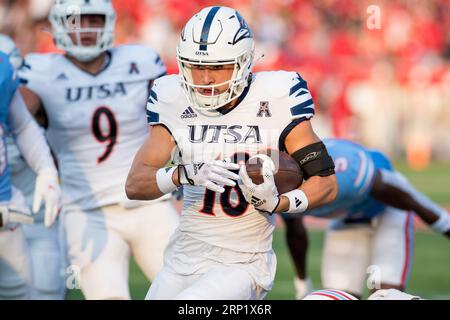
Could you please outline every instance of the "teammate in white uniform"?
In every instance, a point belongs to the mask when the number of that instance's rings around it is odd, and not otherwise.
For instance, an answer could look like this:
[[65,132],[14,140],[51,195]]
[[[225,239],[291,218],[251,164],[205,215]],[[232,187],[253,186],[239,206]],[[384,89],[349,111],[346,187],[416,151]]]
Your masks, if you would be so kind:
[[32,298],[31,292],[32,280],[31,262],[28,249],[22,229],[17,223],[23,222],[32,224],[33,220],[29,215],[30,211],[20,191],[12,187],[10,169],[7,159],[7,149],[5,138],[10,132],[14,137],[17,145],[29,165],[37,175],[37,179],[34,191],[33,212],[38,213],[43,199],[45,203],[45,220],[50,226],[55,220],[60,208],[60,195],[57,172],[44,137],[32,117],[27,110],[21,96],[17,90],[18,82],[13,64],[16,68],[21,62],[17,58],[17,51],[14,44],[10,38],[0,35],[0,90],[1,94],[0,105],[0,299],[25,299]]
[[71,264],[80,268],[81,289],[87,299],[129,299],[128,277],[129,257],[131,252],[148,278],[152,279],[162,266],[163,251],[178,221],[178,215],[167,197],[151,203],[131,202],[125,197],[125,180],[134,155],[147,136],[148,131],[145,116],[145,106],[152,81],[165,73],[165,67],[156,52],[151,48],[135,45],[129,45],[112,48],[114,32],[115,13],[110,0],[84,0],[56,1],[49,18],[52,24],[55,42],[66,54],[32,54],[26,57],[21,77],[24,86],[23,90],[28,107],[34,113],[41,108],[45,110],[48,120],[47,138],[56,156],[61,174],[63,195],[63,220]]
[[[155,280],[147,295],[147,299],[263,299],[272,286],[276,267],[276,258],[272,248],[272,236],[276,220],[272,213],[281,211],[300,212],[310,206],[314,207],[332,200],[336,192],[335,187],[334,166],[323,145],[314,133],[308,120],[314,116],[314,105],[306,84],[299,74],[285,71],[252,73],[254,43],[251,30],[238,12],[228,7],[210,7],[204,9],[189,20],[182,33],[177,51],[180,74],[157,79],[150,95],[147,116],[153,132],[135,157],[126,185],[127,195],[133,199],[154,199],[184,185],[184,203],[180,225],[170,242],[165,254],[164,267]],[[242,184],[236,184],[239,159],[233,159],[236,152],[246,152],[251,156],[267,148],[285,149],[299,159],[318,149],[321,153],[321,157],[310,157],[310,179],[304,183],[301,190],[279,196],[273,181],[273,172],[268,167],[270,160],[264,161],[266,182],[258,186],[253,186],[245,172],[241,170]],[[168,168],[163,168],[170,158],[179,165]],[[301,198],[302,203],[299,207],[289,199]],[[158,147],[159,153],[151,152]],[[252,197],[261,201],[251,201]],[[230,158],[235,161],[224,161]]]

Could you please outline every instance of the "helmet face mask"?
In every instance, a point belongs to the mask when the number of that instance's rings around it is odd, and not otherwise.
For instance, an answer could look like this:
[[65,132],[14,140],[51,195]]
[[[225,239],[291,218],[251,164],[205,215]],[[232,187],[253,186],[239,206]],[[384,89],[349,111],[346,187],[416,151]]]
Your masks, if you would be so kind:
[[[211,7],[204,9],[189,20],[182,33],[177,51],[177,59],[184,91],[189,102],[194,108],[201,110],[213,110],[223,107],[241,95],[248,83],[253,63],[254,41],[250,30],[238,12],[233,9],[225,7]],[[195,83],[192,74],[192,65],[205,68],[224,65],[233,65],[232,77],[220,83],[206,84]],[[211,94],[206,95],[201,93],[202,89],[210,89]],[[227,91],[221,92],[223,86],[228,86]]]
[[[52,25],[52,31],[57,47],[63,50],[68,54],[83,62],[91,61],[107,50],[112,47],[114,40],[114,32],[116,15],[114,10],[110,1],[106,0],[93,0],[89,2],[78,0],[57,0],[50,13],[49,19]],[[82,27],[82,19],[86,18],[91,19],[84,16],[100,16],[104,17],[104,22],[103,26],[87,27]],[[83,45],[83,35],[88,33],[96,34],[96,40],[94,44],[90,45]]]
[[[233,61],[192,63],[186,62],[179,58],[178,60],[179,68],[183,76],[182,83],[185,92],[190,103],[196,108],[204,110],[214,110],[224,106],[240,96],[247,84],[247,79],[243,75],[246,65],[245,61],[251,59],[251,57],[244,58],[242,54]],[[230,65],[234,67],[230,78],[224,82],[205,85],[195,84],[194,78],[192,74],[192,65],[197,66],[201,66],[206,68],[215,66]],[[208,95],[202,94],[200,89],[210,89],[212,92]],[[224,91],[219,89],[225,86],[229,88]]]

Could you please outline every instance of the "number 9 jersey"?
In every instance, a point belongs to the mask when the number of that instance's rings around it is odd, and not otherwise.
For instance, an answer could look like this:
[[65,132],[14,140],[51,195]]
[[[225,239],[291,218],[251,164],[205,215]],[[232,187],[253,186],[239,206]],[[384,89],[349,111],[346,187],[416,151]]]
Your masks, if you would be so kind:
[[67,208],[74,206],[83,210],[89,210],[126,201],[124,185],[134,155],[145,140],[148,133],[145,108],[149,90],[149,82],[165,74],[166,68],[157,53],[151,48],[135,45],[124,45],[109,50],[106,54],[108,58],[100,72],[94,75],[82,70],[61,54],[31,54],[26,57],[25,62],[19,73],[22,84],[39,96],[48,119],[47,139],[56,156],[62,181],[63,205]]

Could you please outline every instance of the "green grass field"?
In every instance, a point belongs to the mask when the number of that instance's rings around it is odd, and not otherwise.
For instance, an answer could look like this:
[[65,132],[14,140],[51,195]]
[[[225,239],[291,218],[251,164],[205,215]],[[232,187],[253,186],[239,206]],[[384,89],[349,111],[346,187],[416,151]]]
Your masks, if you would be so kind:
[[[414,260],[407,289],[409,293],[415,294],[427,299],[450,299],[450,243],[445,237],[427,230],[417,230],[415,234],[414,249]],[[450,205],[450,164],[434,164],[427,170],[420,172],[415,172],[408,169],[406,164],[396,164],[397,169],[405,174],[416,187],[437,202],[446,205]],[[273,247],[277,254],[278,264],[274,286],[267,299],[294,299],[294,287],[293,283],[294,271],[284,240],[284,230],[280,228],[275,232]],[[320,275],[321,250],[323,243],[323,231],[309,231],[310,245],[308,260],[308,269],[315,288],[321,288]],[[143,299],[150,284],[139,270],[133,261],[130,266],[130,286],[133,299]],[[83,299],[80,290],[74,290],[68,293],[68,299]]]

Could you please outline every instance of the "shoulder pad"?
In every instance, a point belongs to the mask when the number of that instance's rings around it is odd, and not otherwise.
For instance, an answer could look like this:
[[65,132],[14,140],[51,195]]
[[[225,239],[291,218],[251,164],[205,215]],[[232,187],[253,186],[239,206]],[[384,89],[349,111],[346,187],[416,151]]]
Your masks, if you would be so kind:
[[184,94],[182,89],[181,80],[179,75],[168,75],[160,78],[156,79],[152,88],[150,98],[152,95],[156,95],[156,100],[165,103],[170,103],[179,99],[182,94],[184,99]]
[[52,68],[53,64],[62,57],[60,54],[43,54],[33,53],[25,56],[23,64],[18,71],[18,73],[20,80],[23,85],[27,85],[30,83],[36,84],[41,82],[47,85],[51,83],[48,80],[51,73],[56,71],[57,68]]
[[21,67],[21,71],[25,66],[25,70],[31,70],[32,72],[47,71],[53,62],[61,56],[60,54],[47,54],[35,53],[31,53],[27,55],[26,55],[24,59],[24,63],[22,69]]
[[306,81],[301,77],[299,73],[283,71],[273,71],[271,72],[262,72],[256,74],[255,84],[259,82],[258,86],[264,92],[268,92],[270,96],[278,99],[279,105],[283,108],[288,108],[292,120],[299,119],[310,119],[314,116],[315,110],[314,103]]
[[147,75],[149,79],[155,79],[160,77],[166,74],[166,68],[162,60],[157,52],[152,48],[148,46],[140,45],[122,45],[112,49],[111,51],[115,58],[125,61],[127,63],[131,62],[135,62],[139,67],[142,74]]
[[262,87],[265,89],[264,92],[270,92],[270,96],[279,97],[288,96],[291,88],[294,85],[295,79],[298,75],[298,74],[294,72],[280,71],[268,71],[266,72],[259,72],[254,74],[255,78],[255,82],[260,82]]

